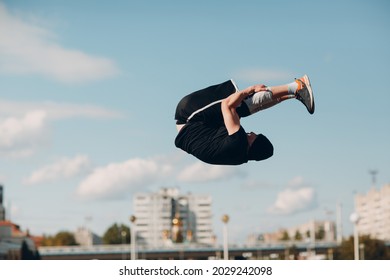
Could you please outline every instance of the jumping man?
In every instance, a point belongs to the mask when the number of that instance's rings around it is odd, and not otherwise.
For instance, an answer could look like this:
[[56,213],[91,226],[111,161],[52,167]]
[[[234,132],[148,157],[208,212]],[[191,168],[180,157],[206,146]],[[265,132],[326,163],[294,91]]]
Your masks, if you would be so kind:
[[268,108],[288,99],[296,99],[302,102],[310,114],[314,113],[315,108],[312,88],[308,75],[304,76],[288,84],[269,87],[262,84],[254,85],[240,91],[232,80],[196,91],[184,97],[177,106],[175,116],[178,134],[175,140],[176,146],[206,163],[220,165],[239,165],[252,160],[258,161],[267,159],[273,155],[273,145],[263,134],[246,133],[240,122],[240,118],[249,116],[257,112]]

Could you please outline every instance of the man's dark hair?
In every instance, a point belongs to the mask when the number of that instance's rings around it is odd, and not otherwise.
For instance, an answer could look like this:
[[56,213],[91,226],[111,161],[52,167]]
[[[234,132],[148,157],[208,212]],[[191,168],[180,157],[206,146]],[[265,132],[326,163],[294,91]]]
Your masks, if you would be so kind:
[[250,147],[248,151],[248,160],[255,160],[257,161],[264,160],[272,156],[274,151],[272,143],[263,135],[259,134],[254,141]]

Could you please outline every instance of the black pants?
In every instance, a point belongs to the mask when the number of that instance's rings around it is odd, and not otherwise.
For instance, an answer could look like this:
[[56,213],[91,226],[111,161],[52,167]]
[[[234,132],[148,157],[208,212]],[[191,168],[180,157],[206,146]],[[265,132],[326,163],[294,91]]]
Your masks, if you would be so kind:
[[[175,114],[176,125],[184,124],[191,120],[194,121],[200,121],[219,124],[223,123],[223,118],[220,105],[221,101],[229,96],[238,90],[233,81],[229,79],[228,81],[196,91],[186,96],[178,103]],[[245,117],[251,114],[246,104],[243,101],[240,106],[235,109],[240,117]]]

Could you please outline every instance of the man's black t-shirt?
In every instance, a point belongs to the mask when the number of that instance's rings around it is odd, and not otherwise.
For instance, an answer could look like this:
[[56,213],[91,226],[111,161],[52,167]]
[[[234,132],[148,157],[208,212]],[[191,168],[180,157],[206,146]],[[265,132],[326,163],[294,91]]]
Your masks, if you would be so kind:
[[189,121],[179,132],[175,140],[175,146],[196,157],[200,160],[209,164],[228,165],[238,165],[248,162],[248,154],[247,156],[248,144],[247,135],[242,126],[236,133],[229,135],[224,125],[218,125],[207,123],[200,121],[193,122]]

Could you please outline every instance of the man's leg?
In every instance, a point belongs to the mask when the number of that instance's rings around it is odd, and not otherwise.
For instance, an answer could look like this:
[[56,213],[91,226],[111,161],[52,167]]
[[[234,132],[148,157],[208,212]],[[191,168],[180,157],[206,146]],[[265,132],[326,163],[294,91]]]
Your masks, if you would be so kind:
[[306,75],[302,77],[289,84],[268,87],[266,91],[261,91],[254,94],[245,99],[244,101],[248,108],[251,115],[257,112],[271,107],[283,101],[294,98],[300,100],[306,107],[311,114],[315,113],[314,112],[314,100],[310,82],[308,77]]
[[185,123],[191,119],[199,119],[203,120],[205,116],[202,116],[202,112],[215,104],[219,102],[233,93],[237,90],[236,86],[232,80],[230,80],[225,82],[218,84],[193,92],[182,99],[177,106],[175,114],[176,124],[180,125]]
[[250,96],[246,99],[244,101],[248,108],[251,115],[257,112],[271,107],[281,102],[295,97],[295,95],[288,92],[288,85],[282,85],[278,86],[268,87],[268,91],[261,91],[254,94]]

